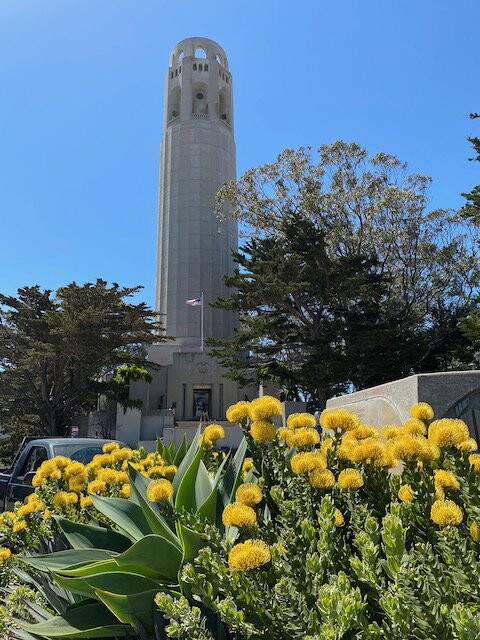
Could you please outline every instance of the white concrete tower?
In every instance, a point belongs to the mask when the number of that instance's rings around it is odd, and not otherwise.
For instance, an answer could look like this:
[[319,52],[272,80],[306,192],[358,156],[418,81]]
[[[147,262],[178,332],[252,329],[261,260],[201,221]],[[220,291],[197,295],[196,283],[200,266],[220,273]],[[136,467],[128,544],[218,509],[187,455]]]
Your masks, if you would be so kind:
[[233,268],[231,250],[237,248],[237,224],[233,219],[219,221],[214,212],[214,201],[216,193],[225,182],[235,177],[235,148],[233,124],[233,86],[225,51],[211,39],[191,37],[182,41],[173,49],[166,76],[164,108],[164,125],[161,152],[157,262],[156,308],[161,314],[167,335],[174,336],[177,344],[183,348],[198,347],[200,336],[200,309],[186,306],[186,300],[204,295],[204,336],[226,337],[232,335],[235,319],[233,314],[209,307],[208,303],[217,297],[227,295],[227,289],[223,282],[223,275],[231,273]]

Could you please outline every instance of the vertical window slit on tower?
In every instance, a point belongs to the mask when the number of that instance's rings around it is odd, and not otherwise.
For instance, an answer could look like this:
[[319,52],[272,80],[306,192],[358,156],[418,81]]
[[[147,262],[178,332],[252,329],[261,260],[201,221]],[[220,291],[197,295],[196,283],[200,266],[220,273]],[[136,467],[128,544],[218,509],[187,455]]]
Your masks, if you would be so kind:
[[193,65],[193,70],[197,70],[197,66],[195,62]]
[[207,71],[208,71],[208,64],[205,64],[204,66],[204,70]]
[[173,71],[172,70],[171,75],[172,80],[174,76]]
[[199,67],[199,71],[202,71],[203,69],[203,68],[202,64],[199,64],[198,69]]
[[177,76],[178,72],[177,68],[175,71],[175,76]]

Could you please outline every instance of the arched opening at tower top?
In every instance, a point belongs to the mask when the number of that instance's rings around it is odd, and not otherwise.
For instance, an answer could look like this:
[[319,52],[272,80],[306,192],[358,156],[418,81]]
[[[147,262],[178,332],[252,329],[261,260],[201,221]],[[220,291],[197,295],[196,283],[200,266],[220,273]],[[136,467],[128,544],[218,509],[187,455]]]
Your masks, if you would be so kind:
[[181,62],[184,58],[184,52],[183,50],[179,52],[178,57],[178,62]]
[[205,83],[199,82],[194,85],[192,89],[192,114],[208,114],[208,87]]
[[179,117],[180,113],[181,91],[180,87],[176,85],[171,91],[168,97],[168,120],[172,120]]
[[207,57],[205,50],[201,47],[197,47],[195,50],[195,58],[203,59]]

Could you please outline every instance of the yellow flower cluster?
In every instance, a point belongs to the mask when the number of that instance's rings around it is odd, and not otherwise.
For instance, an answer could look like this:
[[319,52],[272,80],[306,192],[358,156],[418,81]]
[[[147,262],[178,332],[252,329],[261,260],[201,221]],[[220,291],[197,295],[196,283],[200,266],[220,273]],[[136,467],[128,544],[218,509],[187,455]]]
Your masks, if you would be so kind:
[[285,440],[286,444],[291,448],[296,448],[311,447],[317,445],[320,441],[320,436],[316,429],[308,427],[288,428],[283,427],[279,429],[278,434],[280,438]]
[[312,452],[301,452],[294,455],[290,461],[292,472],[297,475],[302,474],[309,473],[315,469],[325,469],[327,465],[325,456],[319,451],[314,451]]
[[446,447],[457,446],[470,439],[470,436],[467,424],[463,421],[459,419],[444,418],[433,422],[430,424],[428,432],[428,439],[433,443],[441,447]]
[[10,548],[0,547],[0,564],[3,563],[11,557],[11,552]]
[[148,485],[146,494],[149,501],[154,502],[166,502],[172,497],[173,493],[173,486],[171,482],[165,479],[161,479],[157,480],[154,480]]
[[458,480],[454,474],[450,471],[442,470],[434,470],[434,482],[436,489],[452,489],[457,490],[460,488],[460,484]]
[[261,502],[263,498],[262,492],[258,484],[252,483],[244,483],[239,486],[236,492],[235,496],[237,501],[244,504],[248,506],[253,506]]
[[328,469],[323,469],[317,468],[310,472],[309,477],[309,482],[312,487],[319,489],[329,489],[333,487],[335,483],[335,477],[333,473]]
[[315,417],[311,414],[307,413],[295,413],[288,416],[287,421],[287,427],[293,430],[302,428],[307,429],[314,429],[316,425]]
[[399,490],[398,493],[398,498],[403,502],[412,502],[414,497],[414,492],[412,488],[409,484],[405,485],[402,485]]
[[205,448],[209,449],[219,440],[225,438],[225,433],[224,429],[221,425],[217,424],[210,424],[206,426],[201,440],[202,443]]
[[320,423],[323,428],[335,431],[347,432],[356,429],[360,424],[360,419],[356,414],[348,412],[347,410],[339,408],[341,409],[325,409],[320,416]]
[[249,415],[249,402],[245,401],[240,401],[233,405],[228,408],[226,412],[226,417],[229,422],[234,423],[239,423],[244,421]]
[[431,420],[434,416],[434,411],[430,404],[423,402],[418,402],[413,405],[410,409],[410,414],[412,418],[420,420],[425,422]]
[[233,571],[245,571],[257,568],[267,563],[271,560],[271,553],[269,547],[264,541],[256,539],[249,539],[242,543],[235,544],[228,556],[228,564]]
[[260,443],[265,443],[270,442],[274,440],[276,436],[276,432],[274,424],[270,420],[264,419],[259,419],[252,422],[250,426],[250,434],[255,442]]
[[442,526],[459,525],[463,520],[463,513],[460,507],[454,502],[450,500],[437,500],[432,504],[430,515],[432,520],[437,524]]
[[359,488],[363,486],[364,482],[361,472],[356,469],[352,468],[348,468],[341,471],[338,477],[337,482],[341,489],[348,490],[354,490]]
[[256,514],[253,508],[240,502],[236,502],[229,504],[224,508],[222,516],[222,521],[225,526],[247,527],[255,524],[257,520]]
[[279,400],[269,395],[265,395],[256,399],[249,403],[248,410],[248,415],[252,421],[259,421],[271,419],[273,417],[282,415],[282,405]]

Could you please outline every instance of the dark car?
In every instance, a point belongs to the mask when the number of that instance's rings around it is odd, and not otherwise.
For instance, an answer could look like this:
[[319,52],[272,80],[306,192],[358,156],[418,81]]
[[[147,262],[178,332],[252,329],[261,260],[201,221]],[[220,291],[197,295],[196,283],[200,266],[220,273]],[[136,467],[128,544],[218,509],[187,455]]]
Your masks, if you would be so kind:
[[23,501],[29,494],[33,492],[32,481],[36,471],[44,461],[60,455],[85,464],[89,463],[96,454],[102,453],[102,446],[112,440],[88,438],[49,438],[47,439],[37,439],[29,441],[16,457],[11,468],[0,470],[0,511],[10,510],[16,501]]

